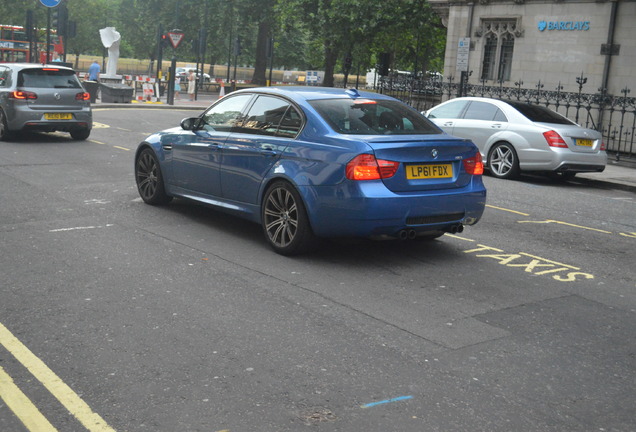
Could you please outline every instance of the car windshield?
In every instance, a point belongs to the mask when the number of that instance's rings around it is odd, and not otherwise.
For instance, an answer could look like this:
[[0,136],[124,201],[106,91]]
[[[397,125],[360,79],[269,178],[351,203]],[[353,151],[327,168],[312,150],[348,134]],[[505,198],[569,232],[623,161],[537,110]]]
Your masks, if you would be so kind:
[[27,69],[20,72],[18,79],[18,87],[39,88],[67,88],[78,89],[82,87],[73,70],[71,70],[52,68],[44,68],[40,69]]
[[576,124],[563,116],[545,107],[520,102],[510,101],[504,101],[517,110],[523,115],[531,121],[535,122],[570,125],[574,125]]
[[310,104],[335,131],[342,134],[377,135],[437,134],[441,133],[440,129],[427,119],[415,111],[400,102],[388,100],[361,99],[332,99],[311,101]]

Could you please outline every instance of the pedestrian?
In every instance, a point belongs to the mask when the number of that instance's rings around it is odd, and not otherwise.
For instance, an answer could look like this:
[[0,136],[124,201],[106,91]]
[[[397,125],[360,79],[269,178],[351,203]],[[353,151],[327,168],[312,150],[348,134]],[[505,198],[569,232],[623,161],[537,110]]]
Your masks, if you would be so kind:
[[190,101],[194,101],[195,95],[196,79],[193,68],[189,70],[188,81],[188,86],[187,91],[190,97]]
[[175,80],[174,91],[174,95],[175,99],[179,100],[180,98],[180,93],[181,89],[180,82],[180,77],[176,77]]
[[91,81],[98,81],[99,79],[101,69],[99,64],[96,59],[89,67],[88,72],[88,80]]

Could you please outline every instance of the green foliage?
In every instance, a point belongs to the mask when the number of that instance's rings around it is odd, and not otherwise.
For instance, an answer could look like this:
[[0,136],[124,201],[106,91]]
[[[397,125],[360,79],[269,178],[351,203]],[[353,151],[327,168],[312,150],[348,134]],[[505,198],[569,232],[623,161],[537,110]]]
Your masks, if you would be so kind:
[[[67,53],[101,55],[105,52],[99,34],[99,29],[108,26],[114,27],[122,34],[121,55],[142,59],[155,59],[157,52],[157,37],[159,26],[165,32],[177,28],[185,33],[184,40],[175,53],[180,61],[196,62],[196,54],[191,48],[191,41],[198,39],[199,29],[206,27],[207,33],[205,62],[223,64],[234,61],[231,50],[235,38],[240,37],[242,49],[237,61],[240,66],[256,66],[255,79],[263,80],[265,68],[269,67],[264,39],[274,38],[274,67],[289,69],[324,69],[328,85],[333,73],[342,73],[344,58],[350,55],[353,60],[353,71],[364,70],[375,67],[379,53],[391,53],[392,68],[417,72],[441,69],[445,45],[445,29],[441,26],[439,18],[423,0],[130,0],[64,0],[68,6],[69,19],[77,22],[77,36],[67,41]],[[3,0],[0,4],[0,15],[3,24],[24,25],[27,8],[34,10],[38,28],[46,27],[46,8],[37,0]],[[164,54],[164,59],[172,57],[172,50]]]

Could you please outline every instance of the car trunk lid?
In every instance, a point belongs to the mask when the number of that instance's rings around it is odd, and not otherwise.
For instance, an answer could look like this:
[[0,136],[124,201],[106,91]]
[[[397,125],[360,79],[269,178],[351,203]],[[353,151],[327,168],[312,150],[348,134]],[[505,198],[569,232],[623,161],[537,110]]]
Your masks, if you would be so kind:
[[425,136],[384,136],[371,138],[366,141],[373,150],[377,159],[394,161],[401,163],[394,176],[382,180],[388,189],[394,192],[412,192],[461,188],[466,186],[470,183],[472,176],[464,169],[462,161],[476,155],[477,149],[471,141],[445,135]]

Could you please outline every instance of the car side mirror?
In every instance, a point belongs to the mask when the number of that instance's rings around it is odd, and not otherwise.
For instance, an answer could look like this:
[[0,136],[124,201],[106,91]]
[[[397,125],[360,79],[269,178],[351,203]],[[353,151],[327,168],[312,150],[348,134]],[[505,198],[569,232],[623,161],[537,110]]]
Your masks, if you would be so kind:
[[194,117],[192,118],[186,118],[182,120],[180,124],[183,130],[193,131],[199,129],[199,119],[198,117]]

